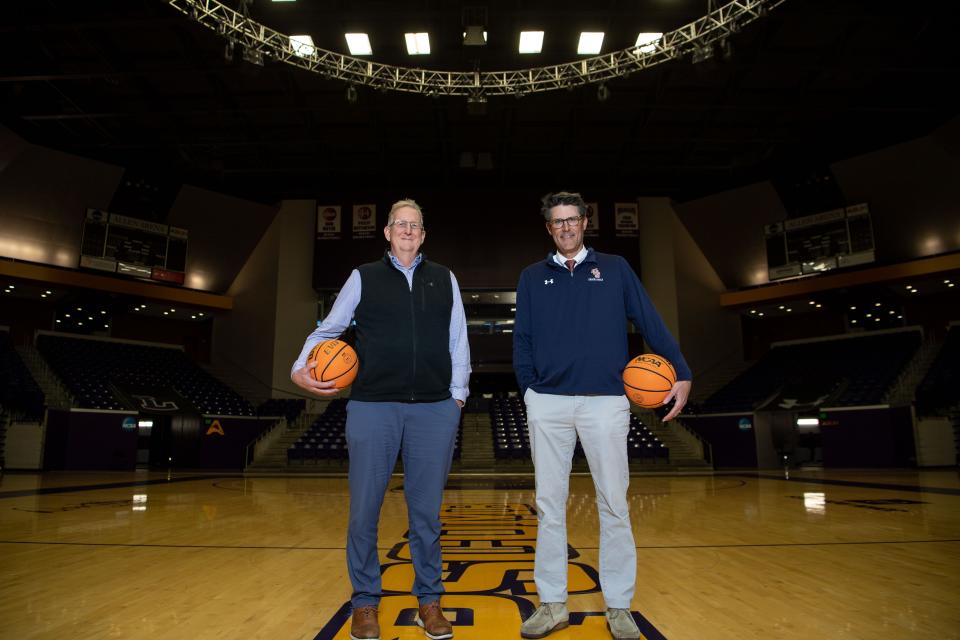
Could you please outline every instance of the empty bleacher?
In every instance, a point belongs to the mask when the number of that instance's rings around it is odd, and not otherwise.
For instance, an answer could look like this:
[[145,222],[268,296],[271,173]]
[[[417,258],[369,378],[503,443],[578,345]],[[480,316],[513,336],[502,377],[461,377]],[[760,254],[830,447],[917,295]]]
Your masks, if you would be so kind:
[[210,415],[255,416],[255,411],[247,400],[200,368],[181,349],[119,341],[84,339],[51,334],[40,334],[37,339],[37,349],[71,393],[80,408],[115,410],[128,408],[116,391],[117,384],[140,389],[171,389],[190,402],[202,413]]
[[[499,393],[494,395],[489,404],[490,421],[493,434],[494,457],[498,460],[530,460],[531,454],[524,402],[517,393]],[[631,461],[637,461],[646,463],[669,462],[669,449],[642,422],[636,414],[631,413],[628,440],[628,455]],[[574,453],[574,461],[583,461],[586,457],[581,444],[578,438]]]
[[960,407],[960,326],[954,325],[949,330],[939,352],[918,387],[916,393],[916,405],[918,414],[927,416],[938,415],[946,415]]
[[258,416],[265,417],[284,417],[290,425],[296,420],[305,409],[306,405],[306,400],[301,398],[272,398],[265,401],[258,406],[256,411]]
[[707,399],[700,409],[704,413],[749,412],[758,408],[776,394],[797,398],[801,404],[806,400],[824,399],[817,404],[824,406],[865,406],[881,404],[890,388],[921,345],[921,335],[918,329],[856,336],[844,336],[816,341],[776,345],[754,365]]
[[44,395],[19,355],[14,348],[10,340],[9,333],[3,330],[0,334],[0,410],[17,419],[25,421],[37,421],[42,420],[44,411]]
[[[324,411],[287,450],[287,465],[299,465],[316,464],[326,461],[341,461],[349,459],[345,433],[346,425],[346,399],[334,399],[329,403]],[[454,460],[460,459],[463,427],[463,413],[456,438],[454,453]]]

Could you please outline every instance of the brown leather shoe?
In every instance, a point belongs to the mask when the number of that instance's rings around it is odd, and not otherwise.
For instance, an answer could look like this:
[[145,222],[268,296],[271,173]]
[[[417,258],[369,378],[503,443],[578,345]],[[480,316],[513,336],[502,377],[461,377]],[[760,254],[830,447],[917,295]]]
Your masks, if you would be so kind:
[[378,622],[378,612],[377,607],[373,606],[354,607],[353,611],[350,635],[351,640],[380,640],[380,628]]
[[444,616],[439,601],[435,601],[424,605],[420,605],[418,615],[416,619],[417,624],[423,628],[426,636],[431,640],[445,640],[453,637],[453,631],[451,623]]

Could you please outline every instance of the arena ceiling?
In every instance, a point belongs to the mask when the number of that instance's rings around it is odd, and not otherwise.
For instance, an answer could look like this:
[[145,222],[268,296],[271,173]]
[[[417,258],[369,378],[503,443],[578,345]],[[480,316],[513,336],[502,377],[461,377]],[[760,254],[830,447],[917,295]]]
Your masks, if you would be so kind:
[[[268,59],[262,67],[225,54],[225,42],[217,33],[193,23],[162,0],[34,0],[5,13],[0,26],[0,95],[2,123],[31,142],[264,202],[375,186],[396,189],[589,185],[593,188],[629,188],[641,195],[668,195],[680,201],[762,179],[816,170],[829,163],[924,135],[958,114],[956,91],[960,60],[953,43],[954,3],[922,0],[908,4],[865,0],[791,0],[731,37],[728,57],[718,50],[710,60],[694,64],[688,56],[608,83],[608,99],[598,100],[598,85],[518,97],[490,97],[483,113],[472,113],[465,98],[410,95],[358,87],[355,103],[347,100],[347,85]],[[254,2],[249,6],[252,18],[282,32],[311,34],[317,46],[346,53],[345,31],[369,32],[376,62],[450,70],[493,70],[537,66],[575,60],[579,31],[605,31],[604,52],[631,46],[640,31],[670,31],[706,13],[706,0],[612,0],[598,3],[528,0],[495,3],[389,0]],[[465,47],[461,41],[465,17],[479,10],[489,36],[485,47]],[[521,29],[542,29],[546,34],[542,54],[522,57],[515,52]],[[405,31],[430,32],[432,54],[412,60],[402,42]]]

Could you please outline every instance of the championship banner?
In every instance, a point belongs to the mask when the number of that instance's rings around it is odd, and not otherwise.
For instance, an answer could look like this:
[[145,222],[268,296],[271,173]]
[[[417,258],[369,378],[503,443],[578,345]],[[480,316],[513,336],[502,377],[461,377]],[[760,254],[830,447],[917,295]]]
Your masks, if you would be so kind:
[[597,202],[586,203],[587,209],[587,216],[588,220],[585,232],[585,236],[590,237],[597,237],[600,235],[599,230],[599,207]]
[[638,205],[635,203],[615,203],[615,221],[616,235],[619,237],[639,237],[639,229]]
[[341,206],[317,205],[317,239],[335,240],[340,238],[341,226]]
[[363,205],[353,205],[353,239],[371,239],[375,237],[376,229],[376,204],[365,204]]

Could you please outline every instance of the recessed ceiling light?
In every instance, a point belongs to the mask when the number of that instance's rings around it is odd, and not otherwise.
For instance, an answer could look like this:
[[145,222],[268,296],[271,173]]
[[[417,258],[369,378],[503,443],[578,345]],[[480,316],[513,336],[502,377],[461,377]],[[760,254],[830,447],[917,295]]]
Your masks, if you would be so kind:
[[904,287],[909,290],[910,289],[912,288],[912,285],[909,285],[909,284]]
[[792,312],[792,308],[787,308],[786,311],[788,312]]
[[948,288],[952,288],[956,285],[954,283],[950,283],[946,286],[948,286]]
[[875,307],[880,307],[881,305],[881,303],[877,302],[876,304],[875,302]]
[[813,300],[812,300],[807,304],[811,305],[815,305],[817,303]]
[[55,323],[56,322],[57,323],[61,323],[62,321],[60,319],[56,319]]
[[41,298],[46,298],[47,296],[47,294],[41,294]]
[[946,279],[942,282],[945,284],[950,284],[950,279]]
[[65,314],[64,314],[66,318],[70,318],[71,316],[71,314],[67,313]]
[[77,323],[80,326],[84,325],[83,324],[83,322],[81,321]]
[[48,290],[44,292],[48,295],[51,295],[52,293],[53,292]]
[[541,53],[544,35],[544,31],[522,31],[520,35],[518,52],[521,54],[536,54]]
[[856,324],[858,320],[854,319],[852,321],[851,319],[851,324]]
[[759,312],[758,315],[760,316],[764,316],[764,313],[763,312]]
[[638,34],[635,46],[638,47],[640,52],[645,53],[652,53],[656,48],[656,43],[662,38],[663,34],[659,32],[646,32]]
[[855,310],[858,308],[855,306],[850,306],[850,310]]
[[876,321],[880,321],[880,318],[878,317],[874,319]]
[[368,34],[364,33],[346,33],[345,36],[350,54],[355,56],[360,55],[372,55],[372,50]]
[[82,308],[81,307],[77,307],[76,310],[78,311],[82,311]]
[[818,303],[815,306],[815,308],[822,308],[822,304]]
[[750,310],[751,315],[752,314],[756,314],[758,312],[755,310]]
[[893,315],[895,312],[892,310],[891,309],[888,313],[889,315]]
[[916,293],[919,291],[915,288],[910,290],[911,293]]
[[585,54],[589,55],[600,53],[604,37],[604,32],[581,32],[578,44],[577,53],[582,55]]
[[195,319],[198,317],[195,315],[191,315],[191,319]]
[[170,311],[171,313],[175,313],[177,311],[173,308],[171,308]]
[[868,318],[872,317],[872,314],[868,313],[866,315],[867,319]]
[[426,55],[430,53],[430,48],[429,33],[405,33],[405,39],[407,50],[409,55]]
[[101,315],[105,315],[106,313],[106,311],[104,310],[102,310],[100,311]]
[[163,315],[167,316],[165,315],[169,315],[169,312],[165,311],[164,310]]
[[779,308],[781,310],[785,309],[785,305],[780,305]]
[[201,317],[202,317],[205,315],[201,312],[197,314]]

